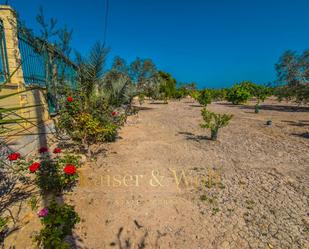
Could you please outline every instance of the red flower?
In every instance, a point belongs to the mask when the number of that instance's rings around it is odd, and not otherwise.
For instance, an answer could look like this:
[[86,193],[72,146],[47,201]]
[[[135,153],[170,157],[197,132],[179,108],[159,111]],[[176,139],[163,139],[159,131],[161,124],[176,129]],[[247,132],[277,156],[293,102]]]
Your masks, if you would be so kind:
[[10,161],[14,161],[18,160],[21,156],[20,153],[16,152],[12,153],[8,156],[8,158]]
[[75,165],[70,164],[66,165],[66,166],[63,171],[67,174],[70,175],[72,175],[76,173],[76,167],[74,166]]
[[34,163],[31,165],[29,167],[30,172],[33,173],[40,168],[40,163],[34,162],[36,163]]
[[73,97],[72,96],[68,96],[67,99],[68,102],[73,102]]
[[39,149],[39,153],[43,153],[48,152],[48,148],[46,147],[42,147]]
[[116,110],[115,112],[114,110],[112,113],[112,116],[116,116],[117,114]]
[[61,153],[61,148],[58,148],[58,147],[54,149],[53,152],[54,154],[58,154]]

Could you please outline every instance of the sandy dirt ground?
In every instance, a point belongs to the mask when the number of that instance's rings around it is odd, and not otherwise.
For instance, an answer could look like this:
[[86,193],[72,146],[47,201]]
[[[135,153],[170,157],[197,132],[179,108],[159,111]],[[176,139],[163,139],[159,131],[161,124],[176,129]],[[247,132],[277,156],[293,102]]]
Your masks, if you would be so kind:
[[[189,99],[171,102],[167,105],[146,103],[141,108],[139,114],[131,117],[122,129],[116,142],[103,145],[96,153],[97,160],[89,163],[83,167],[79,185],[72,194],[66,195],[65,201],[75,206],[83,221],[76,228],[71,242],[72,248],[93,249],[161,249],[200,249],[259,248],[263,249],[282,248],[294,248],[305,249],[309,248],[308,188],[309,182],[309,108],[300,108],[297,112],[293,106],[267,100],[259,114],[255,114],[252,106],[235,106],[224,103],[214,103],[209,106],[210,110],[222,113],[230,113],[234,116],[229,126],[222,129],[216,142],[209,140],[209,131],[198,127],[202,120],[200,113],[201,107]],[[6,239],[4,248],[26,249],[35,247],[29,237],[39,230],[40,225],[35,212],[31,211],[28,205],[24,204],[21,209],[27,214],[23,221],[24,225]],[[272,126],[266,126],[267,120],[272,120]]]
[[[234,117],[228,127],[222,129],[216,142],[209,140],[209,132],[199,127],[201,121],[200,106],[187,99],[179,102],[171,102],[167,105],[146,103],[142,106],[138,115],[129,118],[117,141],[106,146],[97,154],[97,161],[89,164],[83,168],[81,181],[74,193],[66,197],[66,201],[74,205],[83,220],[74,231],[74,248],[102,249],[107,248],[126,249],[159,248],[164,249],[261,248],[309,248],[308,190],[309,178],[309,109],[305,108],[295,111],[293,107],[282,107],[282,103],[267,101],[259,114],[254,114],[253,107],[243,106],[233,106],[226,103],[214,103],[209,106],[210,110],[222,113],[232,113]],[[266,120],[272,120],[272,126],[266,126]]]

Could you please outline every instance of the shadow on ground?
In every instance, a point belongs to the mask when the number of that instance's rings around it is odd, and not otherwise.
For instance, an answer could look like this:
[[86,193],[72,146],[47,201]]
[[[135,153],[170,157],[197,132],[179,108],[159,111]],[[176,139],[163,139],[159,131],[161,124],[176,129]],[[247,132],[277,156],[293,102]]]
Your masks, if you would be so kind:
[[309,132],[305,132],[303,133],[293,133],[290,135],[296,136],[307,139],[309,139]]
[[[136,243],[130,238],[129,238],[122,236],[122,235],[124,228],[122,227],[120,227],[118,231],[116,240],[110,243],[110,246],[114,248],[121,249],[142,249],[146,248],[146,239],[148,235],[148,232],[146,231],[144,232],[142,237],[141,237],[137,243]],[[139,230],[140,229],[143,227],[135,223],[135,224]]]
[[196,104],[192,104],[188,106],[192,107],[204,107],[202,105]]
[[282,120],[282,122],[287,123],[292,126],[302,127],[309,126],[309,119],[308,121],[304,120],[299,120],[298,122],[296,121]]
[[196,135],[190,132],[178,132],[179,135],[183,135],[187,141],[188,140],[199,142],[207,140],[211,140],[211,138],[207,136],[203,135]]
[[152,102],[148,104],[155,105],[166,105],[169,103],[159,102]]
[[[260,110],[278,111],[285,112],[309,112],[309,107],[300,106],[296,106],[278,105],[260,105]],[[234,107],[236,108],[253,110],[255,109],[255,106],[243,105],[235,105],[228,103],[219,103],[217,104],[226,106],[230,107]]]
[[155,108],[153,108],[142,106],[134,106],[134,108],[138,111],[142,111],[140,110],[145,111],[143,110],[147,111],[145,110],[151,110]]

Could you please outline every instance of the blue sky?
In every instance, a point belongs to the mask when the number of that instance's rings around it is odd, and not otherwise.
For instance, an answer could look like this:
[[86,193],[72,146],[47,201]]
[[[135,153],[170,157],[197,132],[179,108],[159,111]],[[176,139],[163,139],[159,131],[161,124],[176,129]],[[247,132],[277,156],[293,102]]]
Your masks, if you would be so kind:
[[[180,82],[197,82],[200,87],[224,87],[243,80],[249,80],[259,83],[266,83],[275,80],[274,64],[285,50],[292,49],[300,52],[309,48],[309,0],[303,0],[169,0],[109,0],[108,29],[106,43],[111,49],[109,60],[118,55],[130,62],[136,57],[147,58],[152,58],[159,69],[169,72]],[[34,20],[40,6],[43,6],[47,17],[54,17],[58,20],[59,26],[66,25],[74,30],[72,45],[73,48],[85,54],[96,41],[104,41],[105,0],[90,0],[86,1],[76,0],[29,0],[25,1],[15,0],[8,1],[18,12],[27,25],[35,30],[39,27]]]

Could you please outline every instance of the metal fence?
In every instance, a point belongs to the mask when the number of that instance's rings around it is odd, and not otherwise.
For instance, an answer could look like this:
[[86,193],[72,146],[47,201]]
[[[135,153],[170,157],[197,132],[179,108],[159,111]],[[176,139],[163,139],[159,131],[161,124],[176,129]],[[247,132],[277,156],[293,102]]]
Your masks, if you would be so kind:
[[1,55],[0,62],[0,81],[1,83],[5,81],[7,78],[9,74],[8,61],[7,53],[6,49],[6,45],[4,29],[2,21],[0,19],[0,51]]
[[[74,64],[59,51],[53,50],[54,48],[51,46],[47,49],[40,51],[36,42],[35,38],[30,37],[21,33],[18,35],[19,45],[19,49],[21,56],[22,63],[22,67],[24,78],[26,85],[38,85],[42,87],[47,87],[49,82],[52,80],[51,75],[55,74],[52,67],[56,67],[56,78],[57,84],[64,84],[71,88],[76,89],[76,68]],[[51,54],[57,57],[53,59],[53,65],[50,65],[50,58]]]
[[57,58],[56,63],[57,67],[58,81],[63,83],[68,86],[72,89],[77,89],[76,79],[77,75],[76,69],[74,65],[67,62],[60,57],[60,58]]
[[21,35],[19,35],[18,39],[19,49],[21,56],[23,74],[25,83],[28,85],[38,85],[44,87],[46,87],[46,69],[47,71],[46,62],[46,55],[42,55],[44,54],[38,52],[28,39]]

